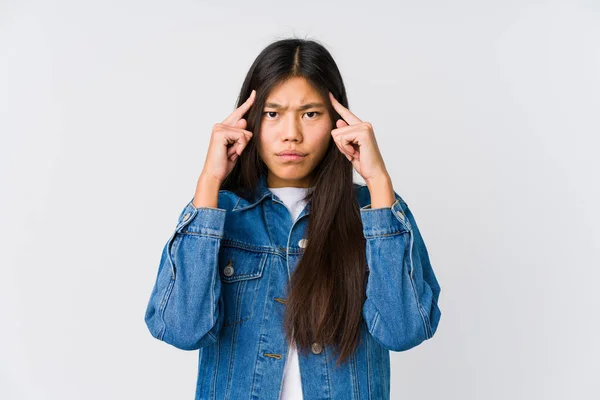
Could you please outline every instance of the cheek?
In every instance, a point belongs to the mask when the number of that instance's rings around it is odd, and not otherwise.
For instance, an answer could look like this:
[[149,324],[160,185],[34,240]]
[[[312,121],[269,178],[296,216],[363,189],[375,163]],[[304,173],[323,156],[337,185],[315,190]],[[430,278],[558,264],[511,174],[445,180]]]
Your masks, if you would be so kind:
[[[312,151],[318,160],[324,154],[325,154],[329,146],[331,139],[332,141],[330,131],[326,131],[322,129],[318,131],[312,131],[310,135],[305,135],[305,141],[306,147],[312,149]],[[310,144],[306,143],[310,140]]]
[[275,141],[276,143],[276,138],[273,131],[262,127],[260,133],[256,139],[257,139],[256,147],[259,154],[262,158],[264,154],[272,153],[277,150],[273,148]]
[[315,136],[317,140],[321,146],[325,146],[332,140],[332,136],[331,133],[332,129],[329,124],[325,124],[327,125],[320,126],[318,130],[318,131],[315,132]]

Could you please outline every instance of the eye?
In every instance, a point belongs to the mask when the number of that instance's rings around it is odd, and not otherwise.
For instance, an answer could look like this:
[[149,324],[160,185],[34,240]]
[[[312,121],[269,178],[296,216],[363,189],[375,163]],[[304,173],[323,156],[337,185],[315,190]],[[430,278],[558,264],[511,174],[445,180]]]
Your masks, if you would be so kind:
[[[275,118],[278,113],[273,111],[267,111],[262,113],[265,115],[270,119],[271,119]],[[322,114],[320,112],[312,111],[304,113],[307,115],[310,114],[314,115],[309,117],[308,119],[315,119],[318,115]],[[274,114],[276,115],[271,115]]]

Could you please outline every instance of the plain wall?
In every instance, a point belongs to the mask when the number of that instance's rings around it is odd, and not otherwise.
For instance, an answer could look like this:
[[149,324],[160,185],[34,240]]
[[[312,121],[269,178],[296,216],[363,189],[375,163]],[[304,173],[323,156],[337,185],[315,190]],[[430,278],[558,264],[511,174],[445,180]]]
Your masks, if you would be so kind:
[[600,399],[599,297],[595,288],[600,277],[599,181],[600,5],[595,1],[498,1],[294,2],[106,1],[61,1],[4,1],[0,3],[0,197],[2,257],[0,263],[0,399],[192,399],[195,392],[198,353],[178,350],[151,337],[143,319],[163,246],[172,233],[179,214],[192,196],[205,158],[211,127],[233,111],[244,76],[257,54],[273,40],[294,36],[318,40],[331,51],[345,80],[352,113],[371,123],[395,188],[413,210],[442,289],[439,305],[443,313],[436,336],[411,351],[392,353],[392,399]]

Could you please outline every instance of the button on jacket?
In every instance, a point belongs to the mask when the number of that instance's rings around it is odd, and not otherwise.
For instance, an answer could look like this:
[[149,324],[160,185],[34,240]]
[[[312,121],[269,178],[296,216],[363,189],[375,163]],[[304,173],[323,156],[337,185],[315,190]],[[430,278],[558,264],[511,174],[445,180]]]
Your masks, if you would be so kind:
[[[268,189],[265,174],[259,181],[258,196],[249,201],[227,190],[219,190],[218,208],[194,207],[192,198],[181,212],[175,230],[163,248],[156,280],[145,314],[145,322],[152,336],[183,350],[199,350],[198,376],[195,399],[246,399],[275,400],[279,398],[288,348],[283,325],[283,317],[286,300],[285,288],[310,239],[306,237],[311,201],[307,203],[295,221],[282,201]],[[319,343],[313,343],[308,354],[298,354],[301,374],[303,397],[307,399],[390,399],[390,351],[405,351],[434,336],[441,316],[438,300],[440,288],[430,263],[427,250],[412,213],[402,198],[395,192],[395,201],[391,207],[372,209],[368,186],[354,183],[365,238],[368,276],[365,301],[362,310],[364,322],[361,343],[349,360],[336,368],[332,349]]]

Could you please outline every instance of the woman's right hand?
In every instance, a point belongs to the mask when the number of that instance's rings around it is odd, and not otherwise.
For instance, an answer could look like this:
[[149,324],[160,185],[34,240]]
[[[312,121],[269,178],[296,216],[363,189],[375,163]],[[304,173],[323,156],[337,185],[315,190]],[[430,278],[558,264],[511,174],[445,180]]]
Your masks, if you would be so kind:
[[223,182],[235,165],[238,157],[242,153],[250,139],[253,137],[253,133],[245,129],[247,124],[246,120],[242,118],[252,105],[257,92],[253,90],[248,99],[230,114],[223,122],[214,124],[212,132],[206,159],[201,175],[212,180],[213,179],[219,182]]

